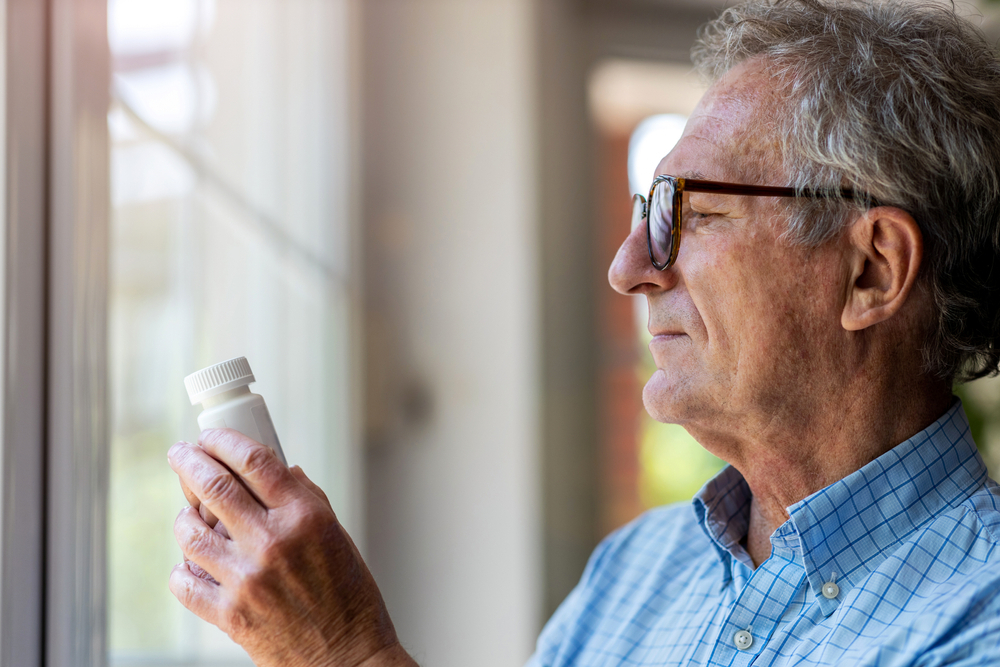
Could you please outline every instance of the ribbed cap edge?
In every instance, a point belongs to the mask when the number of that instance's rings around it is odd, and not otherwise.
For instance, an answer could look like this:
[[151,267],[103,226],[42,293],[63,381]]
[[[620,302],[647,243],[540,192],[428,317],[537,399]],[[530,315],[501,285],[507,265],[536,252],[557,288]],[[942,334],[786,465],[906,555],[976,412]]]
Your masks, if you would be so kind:
[[198,404],[207,398],[256,381],[246,358],[241,356],[202,369],[184,378],[185,387],[192,405]]

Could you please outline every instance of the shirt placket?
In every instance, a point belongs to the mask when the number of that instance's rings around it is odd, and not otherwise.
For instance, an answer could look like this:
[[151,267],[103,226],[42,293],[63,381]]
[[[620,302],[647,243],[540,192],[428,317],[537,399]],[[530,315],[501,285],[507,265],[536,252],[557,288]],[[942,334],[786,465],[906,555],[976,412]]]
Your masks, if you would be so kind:
[[[772,555],[752,572],[736,599],[720,629],[708,665],[745,666],[753,664],[758,655],[765,649],[777,626],[793,602],[800,587],[805,584],[805,572],[795,547],[794,528],[787,522],[772,536]],[[740,577],[733,577],[733,585],[738,585]]]

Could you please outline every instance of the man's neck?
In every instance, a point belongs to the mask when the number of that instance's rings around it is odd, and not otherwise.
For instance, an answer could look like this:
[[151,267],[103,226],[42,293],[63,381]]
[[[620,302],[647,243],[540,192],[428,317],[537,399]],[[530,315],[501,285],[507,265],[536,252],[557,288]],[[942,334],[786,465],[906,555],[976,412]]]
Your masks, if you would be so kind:
[[941,383],[924,387],[925,391],[904,392],[880,401],[870,397],[849,406],[838,424],[818,423],[807,429],[793,429],[784,433],[775,427],[765,442],[757,441],[732,463],[743,475],[751,489],[752,499],[746,549],[756,567],[771,554],[770,535],[788,519],[787,507],[847,476],[929,426],[946,412],[952,401],[950,389]]

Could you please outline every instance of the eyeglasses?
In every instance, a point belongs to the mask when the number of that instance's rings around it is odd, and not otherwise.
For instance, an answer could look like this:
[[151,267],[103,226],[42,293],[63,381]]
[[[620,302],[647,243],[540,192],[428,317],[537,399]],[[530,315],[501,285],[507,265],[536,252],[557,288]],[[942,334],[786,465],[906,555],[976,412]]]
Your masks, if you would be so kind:
[[[788,187],[744,185],[662,175],[655,178],[650,189],[648,201],[637,193],[633,198],[632,224],[634,228],[647,218],[647,240],[649,256],[654,267],[663,271],[675,262],[679,249],[683,224],[682,205],[684,192],[696,192],[754,196],[779,197],[838,198],[857,200],[856,194],[851,188],[798,191],[794,188]],[[861,199],[871,205],[876,205],[871,197],[865,196]]]

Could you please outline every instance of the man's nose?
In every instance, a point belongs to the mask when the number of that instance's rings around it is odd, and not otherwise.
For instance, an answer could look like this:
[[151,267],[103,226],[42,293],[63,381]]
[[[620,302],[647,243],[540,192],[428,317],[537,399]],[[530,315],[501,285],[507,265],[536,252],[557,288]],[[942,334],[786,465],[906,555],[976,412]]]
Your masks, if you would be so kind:
[[677,279],[674,266],[661,272],[652,265],[648,252],[646,226],[645,221],[633,229],[620,247],[609,269],[608,278],[611,285],[617,292],[628,295],[645,294],[669,289],[675,285]]

